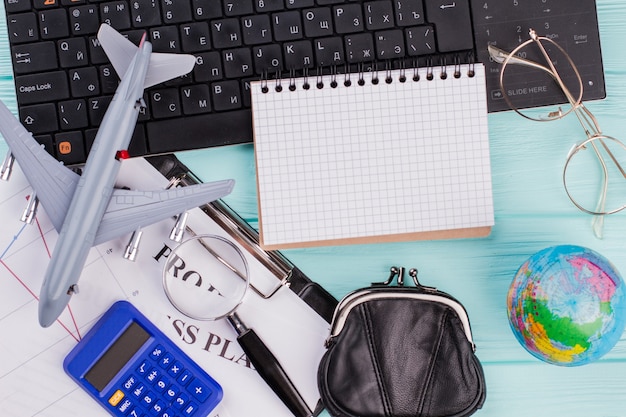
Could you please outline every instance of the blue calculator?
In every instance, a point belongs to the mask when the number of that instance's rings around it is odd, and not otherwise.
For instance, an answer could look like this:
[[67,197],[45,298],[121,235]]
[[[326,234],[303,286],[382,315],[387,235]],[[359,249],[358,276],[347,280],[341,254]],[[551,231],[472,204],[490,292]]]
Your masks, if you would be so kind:
[[137,417],[205,417],[217,406],[223,395],[222,387],[194,362],[164,334],[127,301],[119,301],[112,306],[69,354],[64,361],[64,369],[77,383],[114,416]]

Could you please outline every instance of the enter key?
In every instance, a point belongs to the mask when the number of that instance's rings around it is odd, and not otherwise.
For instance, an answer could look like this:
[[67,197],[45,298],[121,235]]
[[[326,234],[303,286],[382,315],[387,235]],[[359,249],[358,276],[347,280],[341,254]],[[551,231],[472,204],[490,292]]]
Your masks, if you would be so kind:
[[425,0],[425,8],[427,20],[435,25],[435,30],[437,49],[441,53],[474,49],[474,43],[470,8],[468,0]]

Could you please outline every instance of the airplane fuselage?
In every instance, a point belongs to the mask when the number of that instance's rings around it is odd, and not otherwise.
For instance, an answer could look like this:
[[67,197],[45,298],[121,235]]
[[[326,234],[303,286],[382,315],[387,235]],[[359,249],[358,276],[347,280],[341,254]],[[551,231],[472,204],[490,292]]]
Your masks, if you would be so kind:
[[40,324],[45,327],[50,326],[65,308],[78,281],[112,194],[121,163],[117,153],[128,148],[143,101],[144,83],[152,51],[151,43],[146,41],[141,44],[124,75],[106,112],[95,139],[61,230],[57,242],[44,278],[40,296],[39,317]]

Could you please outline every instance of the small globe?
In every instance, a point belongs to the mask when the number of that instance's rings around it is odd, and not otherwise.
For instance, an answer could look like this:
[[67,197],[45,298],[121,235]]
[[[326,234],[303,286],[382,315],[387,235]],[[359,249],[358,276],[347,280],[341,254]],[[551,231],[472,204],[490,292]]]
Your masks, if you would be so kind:
[[508,316],[512,330],[520,344],[534,356],[549,363],[564,366],[574,366],[583,365],[598,359],[612,349],[623,333],[626,323],[626,298],[623,280],[613,265],[601,255],[587,248],[569,245],[562,245],[547,248],[534,254],[520,267],[509,289],[507,298]]

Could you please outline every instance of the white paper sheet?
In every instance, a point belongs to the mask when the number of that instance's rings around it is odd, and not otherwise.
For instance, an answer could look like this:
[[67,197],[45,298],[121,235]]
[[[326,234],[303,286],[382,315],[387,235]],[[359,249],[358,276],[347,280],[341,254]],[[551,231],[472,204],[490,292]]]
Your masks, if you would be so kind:
[[[37,302],[35,298],[39,291],[43,275],[56,240],[56,232],[46,217],[44,210],[40,210],[35,224],[26,226],[18,220],[32,190],[17,167],[9,183],[0,182],[0,276],[0,398],[0,410],[4,416],[95,416],[108,414],[64,373],[62,366],[63,359],[80,338],[108,308],[115,300],[128,299],[221,384],[224,390],[224,399],[211,416],[248,417],[254,415],[291,416],[290,412],[251,367],[236,340],[236,333],[225,320],[214,322],[200,322],[189,319],[175,310],[168,301],[162,289],[161,275],[164,259],[157,256],[164,246],[175,247],[168,237],[175,220],[167,220],[145,229],[137,261],[133,263],[122,258],[129,237],[109,242],[92,249],[79,283],[79,294],[75,295],[58,322],[46,329],[40,327],[37,320]],[[319,395],[316,382],[317,365],[324,351],[323,342],[328,333],[328,324],[287,288],[282,288],[267,301],[249,291],[239,310],[240,315],[249,327],[253,327],[277,357],[311,408],[315,407]],[[158,189],[167,186],[167,180],[161,176],[143,159],[125,161],[120,176],[119,184],[135,189]],[[197,233],[228,235],[197,208],[190,212],[188,226]],[[262,287],[273,285],[278,280],[251,256],[247,256],[252,281]]]

